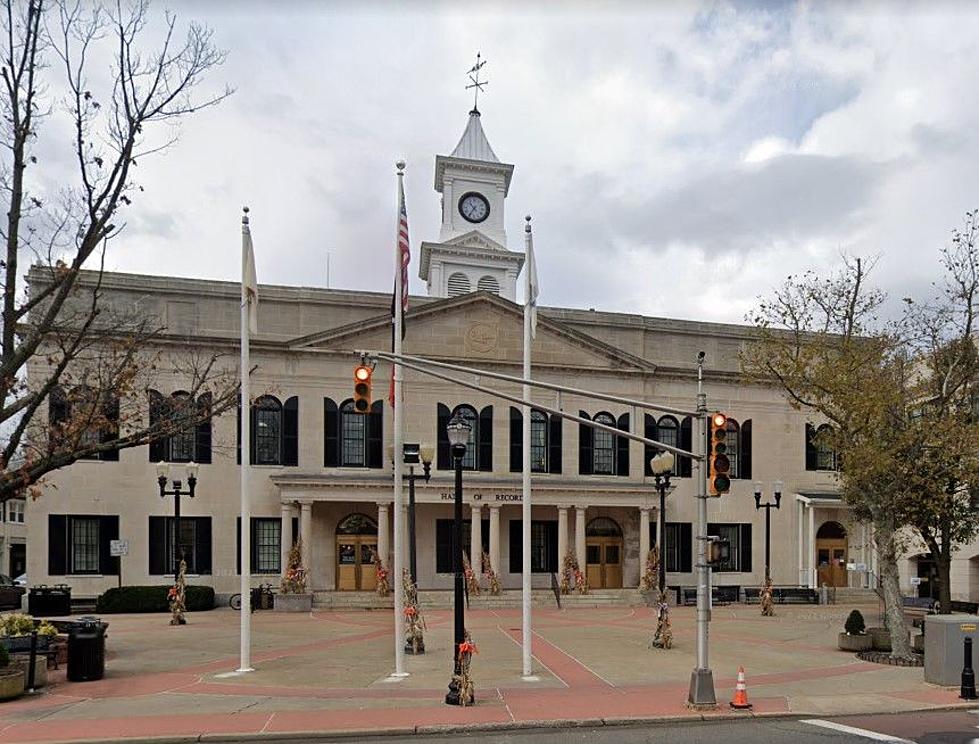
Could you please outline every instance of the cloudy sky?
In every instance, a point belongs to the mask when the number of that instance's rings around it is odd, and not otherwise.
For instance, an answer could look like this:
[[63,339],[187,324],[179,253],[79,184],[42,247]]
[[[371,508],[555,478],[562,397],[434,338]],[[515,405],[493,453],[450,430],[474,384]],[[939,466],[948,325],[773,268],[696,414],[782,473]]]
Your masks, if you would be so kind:
[[[329,254],[332,286],[383,291],[391,287],[397,158],[406,158],[408,211],[414,248],[438,235],[439,197],[433,189],[434,155],[453,150],[472,104],[464,74],[480,50],[490,84],[480,104],[485,131],[499,158],[516,166],[506,210],[511,249],[522,250],[521,218],[533,214],[543,303],[739,323],[758,297],[793,271],[833,268],[841,251],[879,257],[876,280],[896,297],[923,294],[936,274],[936,252],[979,198],[979,7],[970,3],[633,3],[441,3],[210,2],[171,5],[181,18],[208,23],[229,59],[209,80],[236,88],[233,98],[185,122],[180,143],[164,156],[139,163],[140,181],[146,190],[127,214],[127,229],[108,257],[110,269],[226,279],[238,278],[240,207],[251,206],[260,282],[325,286]],[[425,293],[414,264],[411,292]]]

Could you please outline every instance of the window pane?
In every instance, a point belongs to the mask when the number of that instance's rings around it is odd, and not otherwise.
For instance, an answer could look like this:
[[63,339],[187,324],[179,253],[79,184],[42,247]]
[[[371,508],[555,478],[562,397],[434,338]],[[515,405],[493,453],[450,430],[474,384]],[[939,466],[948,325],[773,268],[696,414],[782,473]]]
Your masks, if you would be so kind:
[[548,432],[548,421],[546,415],[538,411],[531,411],[531,432],[530,445],[531,467],[532,472],[548,473],[547,462]]
[[264,574],[280,572],[280,548],[281,520],[272,518],[258,518],[253,521],[255,525],[255,544],[253,548],[255,555],[255,564],[253,568],[254,572]]
[[[194,459],[195,426],[187,426],[170,438],[170,460],[174,462],[188,462]],[[186,395],[174,395],[170,402],[173,420],[182,420],[194,414],[186,409],[190,406],[190,398]]]
[[478,418],[474,409],[467,406],[458,406],[453,413],[453,416],[458,416],[464,420],[470,426],[469,436],[467,444],[466,452],[462,460],[463,469],[470,470],[474,470],[477,468],[478,456]]
[[716,572],[730,572],[740,570],[740,559],[741,547],[740,540],[741,532],[739,524],[708,524],[708,534],[729,542],[730,546],[730,556],[728,561],[721,563],[717,563],[713,564],[712,570]]
[[187,573],[192,574],[198,573],[197,547],[197,518],[182,518],[180,522],[180,537],[177,555],[174,554],[174,526],[175,522],[172,517],[167,517],[166,565],[170,566],[170,573],[175,573],[178,569],[179,559],[181,554],[187,565]]
[[739,461],[739,425],[734,421],[729,419],[727,425],[727,434],[725,442],[727,447],[727,452],[730,462],[730,473],[732,478],[740,478]]
[[[607,431],[594,429],[593,448],[593,473],[614,475],[615,446],[614,435]],[[615,427],[615,422],[611,416],[600,414],[593,419],[598,423]]]
[[281,460],[280,446],[281,442],[281,408],[274,400],[264,403],[260,403],[255,412],[256,428],[255,436],[256,450],[256,464],[280,464]]
[[[679,447],[678,438],[678,423],[671,417],[662,417],[658,423],[658,438],[660,442],[675,447]],[[675,457],[672,475],[679,475],[679,457]]]
[[363,414],[358,414],[354,410],[352,401],[344,404],[340,412],[341,432],[341,466],[360,467],[366,466],[366,428],[367,416]]
[[71,523],[71,556],[72,560],[71,573],[97,573],[99,569],[99,518],[72,518]]

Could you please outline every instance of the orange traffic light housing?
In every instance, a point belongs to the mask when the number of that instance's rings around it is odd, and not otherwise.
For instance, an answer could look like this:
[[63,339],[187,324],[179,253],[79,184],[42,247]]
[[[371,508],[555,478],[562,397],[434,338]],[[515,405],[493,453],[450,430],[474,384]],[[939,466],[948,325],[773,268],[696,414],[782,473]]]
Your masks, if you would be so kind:
[[710,418],[710,427],[708,446],[708,495],[713,496],[720,496],[729,492],[731,487],[730,472],[731,464],[727,452],[727,416],[722,413],[713,413]]
[[354,369],[354,385],[353,406],[355,412],[365,414],[370,412],[372,399],[372,380],[373,370],[370,366],[364,365],[360,365]]

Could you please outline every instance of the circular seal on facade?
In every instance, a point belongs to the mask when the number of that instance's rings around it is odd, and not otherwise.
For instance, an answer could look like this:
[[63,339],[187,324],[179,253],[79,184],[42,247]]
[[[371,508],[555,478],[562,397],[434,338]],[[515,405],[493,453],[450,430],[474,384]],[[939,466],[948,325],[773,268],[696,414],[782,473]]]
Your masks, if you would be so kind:
[[499,332],[496,324],[483,322],[476,322],[471,325],[466,334],[466,342],[471,351],[479,353],[486,353],[494,351],[498,345],[498,340]]

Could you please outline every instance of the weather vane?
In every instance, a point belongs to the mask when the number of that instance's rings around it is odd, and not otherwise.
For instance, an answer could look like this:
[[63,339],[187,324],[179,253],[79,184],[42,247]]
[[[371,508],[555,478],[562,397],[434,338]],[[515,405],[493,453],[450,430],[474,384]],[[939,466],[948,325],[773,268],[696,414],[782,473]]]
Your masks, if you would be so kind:
[[468,71],[468,77],[472,84],[466,85],[466,90],[474,89],[474,104],[473,113],[479,114],[478,107],[478,96],[479,92],[484,92],[483,87],[487,85],[489,81],[480,81],[479,77],[481,68],[486,64],[486,60],[481,60],[481,54],[477,52],[476,64]]

